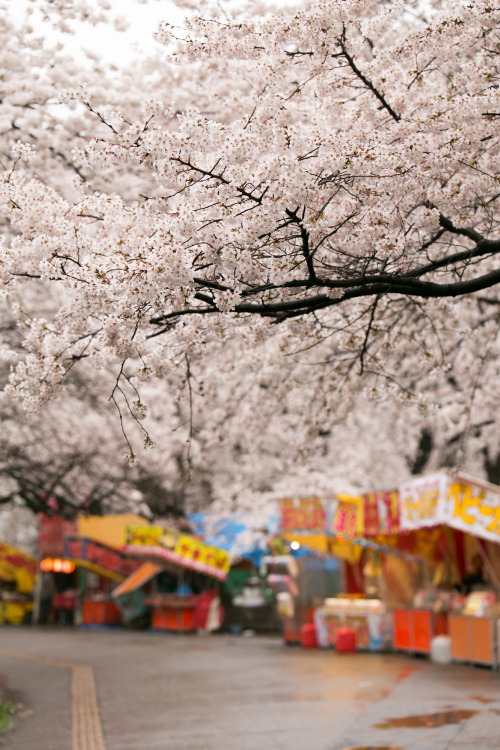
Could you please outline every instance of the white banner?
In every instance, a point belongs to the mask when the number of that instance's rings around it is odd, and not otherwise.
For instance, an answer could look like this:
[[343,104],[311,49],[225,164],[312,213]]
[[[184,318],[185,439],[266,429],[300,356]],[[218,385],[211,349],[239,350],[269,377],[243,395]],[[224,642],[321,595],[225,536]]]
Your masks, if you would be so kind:
[[412,530],[430,526],[434,526],[444,522],[441,510],[441,503],[447,497],[451,479],[446,473],[437,473],[424,477],[420,477],[406,482],[399,487],[400,507],[400,526],[402,530]]
[[450,485],[445,497],[440,503],[440,516],[443,522],[449,526],[479,537],[496,542],[500,542],[500,488],[462,475],[457,475],[450,478]]
[[419,528],[444,524],[475,536],[500,543],[500,488],[459,474],[451,475],[441,472],[424,477],[420,477],[409,481],[400,486],[400,526],[402,530],[414,530]]

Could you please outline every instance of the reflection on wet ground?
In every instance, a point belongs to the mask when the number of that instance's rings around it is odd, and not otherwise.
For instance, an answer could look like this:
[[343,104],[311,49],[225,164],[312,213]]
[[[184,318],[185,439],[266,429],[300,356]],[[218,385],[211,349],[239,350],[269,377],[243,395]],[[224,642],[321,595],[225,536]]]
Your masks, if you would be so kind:
[[496,698],[490,698],[482,696],[475,695],[470,697],[475,700],[486,704],[489,703],[495,702]]
[[380,729],[403,728],[414,728],[429,727],[427,728],[441,727],[446,725],[458,723],[463,720],[469,719],[479,712],[476,710],[451,710],[438,712],[434,713],[394,718],[375,724],[374,728]]
[[343,750],[402,750],[402,748],[393,746],[361,746],[359,747],[355,747],[343,748]]

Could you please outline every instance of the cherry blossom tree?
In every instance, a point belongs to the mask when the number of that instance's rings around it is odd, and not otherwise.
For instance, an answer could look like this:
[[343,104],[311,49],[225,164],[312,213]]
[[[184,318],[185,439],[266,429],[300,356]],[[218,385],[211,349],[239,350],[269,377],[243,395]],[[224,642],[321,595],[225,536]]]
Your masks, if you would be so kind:
[[[270,482],[285,454],[317,457],[329,435],[341,436],[357,408],[398,422],[396,406],[404,402],[412,462],[423,427],[431,427],[442,457],[447,449],[451,460],[463,461],[467,443],[491,435],[490,462],[496,450],[491,414],[498,402],[498,259],[499,32],[500,12],[487,0],[441,3],[422,14],[414,3],[326,0],[301,11],[236,20],[190,18],[182,35],[165,23],[156,34],[169,53],[139,105],[126,91],[144,92],[144,81],[131,73],[114,89],[112,106],[102,107],[102,89],[75,85],[61,99],[74,104],[85,125],[70,142],[78,149],[59,161],[79,179],[65,190],[38,165],[34,138],[20,138],[0,185],[0,204],[9,226],[0,253],[0,280],[27,332],[23,351],[5,347],[13,368],[4,393],[21,399],[29,412],[62,395],[61,383],[82,364],[116,372],[109,391],[122,419],[143,424],[146,446],[160,401],[151,380],[164,378],[171,402],[182,405],[188,443],[206,457],[222,437],[236,454],[268,456]],[[32,286],[49,288],[53,309],[27,315],[20,303]],[[402,471],[406,455],[401,449],[395,474]],[[67,121],[60,117],[53,127],[68,129]],[[393,431],[396,447],[404,424]]]

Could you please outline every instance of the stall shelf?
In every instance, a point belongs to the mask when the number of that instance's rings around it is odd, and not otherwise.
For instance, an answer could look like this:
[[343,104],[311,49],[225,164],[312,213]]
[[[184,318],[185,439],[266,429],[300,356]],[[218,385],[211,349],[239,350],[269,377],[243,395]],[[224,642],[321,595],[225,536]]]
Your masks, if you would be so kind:
[[499,640],[499,632],[500,618],[491,616],[478,616],[458,614],[449,615],[449,628],[451,640],[451,652],[453,660],[457,661],[474,663],[486,665],[496,669],[500,667]]
[[436,613],[428,609],[395,609],[393,613],[393,645],[396,650],[418,653],[430,654],[432,637],[448,634],[448,624],[447,615],[443,613]]

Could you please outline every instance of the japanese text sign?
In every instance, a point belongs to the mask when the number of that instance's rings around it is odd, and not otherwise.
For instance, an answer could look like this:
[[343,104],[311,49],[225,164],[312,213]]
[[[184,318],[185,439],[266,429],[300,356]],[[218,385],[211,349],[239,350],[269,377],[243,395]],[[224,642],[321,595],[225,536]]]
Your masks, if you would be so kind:
[[450,479],[448,475],[443,473],[438,473],[408,481],[399,488],[400,504],[400,522],[402,530],[409,530],[436,525],[442,522],[440,515],[439,499],[446,497]]
[[230,566],[230,555],[225,551],[208,545],[192,536],[185,535],[167,528],[150,526],[145,527],[133,526],[127,526],[125,533],[125,550],[133,554],[163,558],[181,566],[198,571],[222,580],[226,579]]
[[364,506],[364,533],[368,536],[375,536],[379,534],[391,534],[399,532],[399,495],[398,491],[388,491],[386,492],[375,492],[367,494],[363,496]]
[[326,529],[326,512],[323,501],[320,498],[312,497],[310,498],[302,498],[295,500],[290,498],[286,498],[281,501],[281,524],[283,532],[295,532],[293,531],[324,533]]
[[471,534],[496,542],[500,542],[500,489],[458,475],[451,478],[449,488],[442,505],[441,515],[443,522],[452,527]]
[[444,524],[470,534],[500,543],[500,488],[460,475],[454,476],[442,473],[413,480],[400,487],[401,529],[416,529],[425,526]]
[[64,556],[72,560],[78,565],[88,568],[108,577],[117,579],[124,578],[131,574],[138,566],[138,562],[134,559],[128,558],[116,550],[107,547],[90,539],[75,537],[68,537],[66,541]]
[[336,534],[340,534],[354,538],[360,536],[363,532],[363,502],[362,498],[339,495],[336,498],[337,503],[335,508],[331,527],[331,531]]

